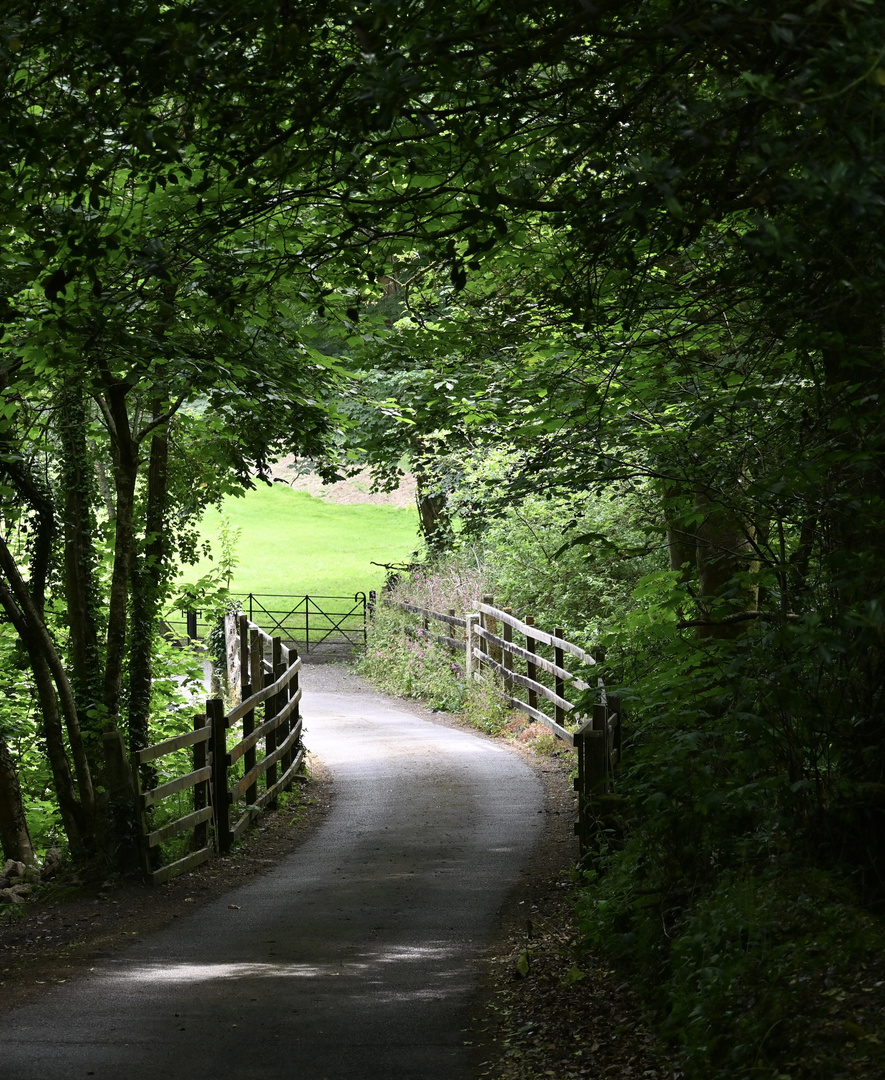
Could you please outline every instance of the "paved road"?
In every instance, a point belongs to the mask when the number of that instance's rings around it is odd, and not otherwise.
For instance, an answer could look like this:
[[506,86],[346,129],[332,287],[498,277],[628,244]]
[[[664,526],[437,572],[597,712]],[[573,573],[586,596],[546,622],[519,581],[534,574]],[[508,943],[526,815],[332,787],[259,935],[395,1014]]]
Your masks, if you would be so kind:
[[269,874],[99,964],[88,977],[48,990],[45,999],[0,1016],[0,1079],[5,1080],[131,1079],[136,1073],[171,1080],[271,1080],[299,1077],[315,1080],[463,1080],[475,1076],[478,1052],[463,1043],[477,971],[476,955],[493,931],[496,914],[540,834],[542,790],[536,776],[516,755],[470,733],[428,722],[373,693],[311,692],[323,671],[308,672],[305,706],[306,744],[331,768],[337,791],[330,814],[306,844]]

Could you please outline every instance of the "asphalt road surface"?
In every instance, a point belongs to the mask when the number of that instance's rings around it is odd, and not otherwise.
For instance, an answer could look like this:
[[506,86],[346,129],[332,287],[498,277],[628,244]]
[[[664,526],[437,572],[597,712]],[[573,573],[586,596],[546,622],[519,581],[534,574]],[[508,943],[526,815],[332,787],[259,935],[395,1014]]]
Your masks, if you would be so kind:
[[496,915],[540,835],[542,786],[518,756],[482,737],[427,721],[373,692],[317,691],[323,684],[322,667],[305,673],[305,743],[332,771],[337,795],[323,824],[300,849],[271,872],[97,964],[89,976],[50,988],[40,1000],[0,1015],[0,1080],[135,1080],[135,1076],[179,1080],[295,1080],[466,1080],[476,1075],[480,1054],[464,1036],[478,975],[477,956],[494,931]]

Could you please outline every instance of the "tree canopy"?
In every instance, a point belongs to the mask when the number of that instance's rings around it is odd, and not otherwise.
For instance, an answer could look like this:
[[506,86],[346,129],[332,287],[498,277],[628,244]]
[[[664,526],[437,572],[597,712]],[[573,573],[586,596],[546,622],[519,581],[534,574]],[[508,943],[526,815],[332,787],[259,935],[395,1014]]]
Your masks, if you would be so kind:
[[[0,602],[33,670],[52,770],[72,848],[86,852],[124,842],[125,750],[148,737],[153,643],[177,545],[186,555],[192,523],[203,507],[289,451],[327,462],[366,460],[389,480],[406,452],[421,476],[425,533],[438,548],[452,542],[448,496],[467,452],[494,445],[512,456],[497,484],[501,498],[635,489],[657,508],[652,540],[669,553],[629,631],[668,676],[642,691],[648,713],[714,733],[738,713],[768,731],[767,763],[787,818],[845,841],[865,868],[881,865],[882,720],[883,446],[883,17],[874,2],[817,0],[793,11],[763,0],[604,0],[571,4],[398,2],[165,4],[38,1],[8,5],[0,19],[0,137],[8,179],[0,195],[0,387],[4,534]],[[575,523],[572,549],[604,542]],[[617,676],[629,685],[634,671],[625,655]],[[699,678],[710,693],[689,701]]]

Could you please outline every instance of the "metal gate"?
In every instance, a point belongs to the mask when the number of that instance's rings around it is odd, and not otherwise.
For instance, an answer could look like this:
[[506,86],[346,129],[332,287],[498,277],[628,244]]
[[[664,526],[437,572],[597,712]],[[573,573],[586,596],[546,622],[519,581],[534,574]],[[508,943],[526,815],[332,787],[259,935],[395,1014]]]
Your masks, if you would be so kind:
[[347,653],[366,647],[366,622],[369,599],[364,592],[358,592],[351,597],[310,595],[294,596],[250,593],[235,597],[251,622],[259,624],[273,636],[281,636],[289,647],[294,647],[301,653],[321,651]]
[[[279,594],[232,594],[231,599],[237,602],[250,621],[266,627],[271,636],[281,636],[288,648],[296,648],[301,655],[314,652],[345,656],[365,647],[367,615],[371,615],[375,596],[374,589],[368,593],[358,592],[352,596],[293,595]],[[208,632],[210,628],[200,612],[188,612],[184,617],[179,613],[168,613],[164,622],[169,637],[180,642],[191,641]]]

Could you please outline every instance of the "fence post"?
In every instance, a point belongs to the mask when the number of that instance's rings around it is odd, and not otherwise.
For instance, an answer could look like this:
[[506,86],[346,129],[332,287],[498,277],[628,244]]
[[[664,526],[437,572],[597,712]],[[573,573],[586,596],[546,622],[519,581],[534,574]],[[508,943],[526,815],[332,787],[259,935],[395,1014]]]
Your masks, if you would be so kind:
[[[498,627],[497,621],[494,617],[481,612],[480,615],[480,623],[482,627],[490,633],[497,634]],[[492,645],[489,641],[482,649],[491,659],[500,664],[502,660],[500,647]],[[483,604],[491,607],[494,606],[494,595],[484,595],[482,599]]]
[[[297,671],[290,681],[286,692],[289,698],[295,696],[299,689],[299,674]],[[300,705],[296,704],[290,716],[288,723],[287,730],[291,731],[297,723],[300,716]],[[295,748],[294,745],[287,754],[286,759],[285,769],[288,770],[295,755]],[[290,666],[298,660],[299,655],[297,650],[289,650],[288,658]],[[285,787],[286,792],[291,791],[293,782],[290,780]]]
[[[262,689],[264,684],[264,677],[262,659],[263,648],[261,638],[257,627],[251,627],[249,637],[249,665],[250,681],[248,694],[244,685],[243,692],[243,700]],[[242,717],[242,726],[244,738],[252,733],[255,727],[255,710],[251,709]],[[248,773],[256,764],[257,756],[257,749],[253,746],[243,754],[244,772]],[[254,805],[257,798],[257,782],[251,785],[245,792],[245,800],[248,805]]]
[[578,819],[574,826],[579,842],[579,854],[582,858],[589,845],[589,840],[591,816],[590,811],[591,785],[589,779],[591,750],[592,722],[587,719],[574,734],[573,743],[577,756],[578,774],[573,783],[577,796]]
[[479,674],[473,651],[476,639],[475,628],[481,617],[478,613],[467,613],[465,616],[466,625],[465,629],[466,639],[465,676],[468,679],[477,678]]
[[[537,682],[537,671],[536,666],[532,661],[527,661],[526,672],[528,678]],[[527,651],[533,654],[536,654],[536,639],[529,635],[525,635]],[[528,690],[528,705],[532,708],[537,708],[537,691],[530,688]],[[535,626],[535,620],[533,616],[527,616],[524,620],[528,626]]]
[[598,815],[593,805],[594,799],[603,793],[606,780],[605,732],[595,728],[594,720],[587,720],[574,735],[574,745],[578,755],[578,775],[574,782],[578,797],[578,821],[574,824],[579,843],[579,853],[582,858],[589,849],[591,834],[599,828]]
[[[285,672],[285,668],[282,664],[282,638],[274,637],[272,643],[272,666],[271,679],[274,683]],[[265,721],[269,720],[278,715],[282,708],[284,700],[282,692],[277,692],[265,704]],[[265,756],[272,754],[285,736],[278,726],[266,734],[265,741]],[[273,787],[277,780],[278,771],[276,764],[267,768],[265,775],[265,785],[266,789]],[[274,796],[267,805],[272,809],[276,809],[278,800]]]
[[[564,652],[560,646],[554,646],[554,662],[558,668],[564,667]],[[566,712],[560,705],[555,704],[555,719],[557,723],[561,725],[565,723],[566,716]],[[563,697],[565,686],[564,682],[559,675],[555,675],[555,692],[559,697]],[[554,636],[557,638],[563,638],[564,634],[564,629],[560,627],[554,628]]]
[[610,695],[607,700],[609,719],[610,744],[608,748],[610,779],[613,775],[614,765],[620,762],[622,743],[622,703],[620,695]]
[[[207,804],[209,781],[204,781],[195,785],[193,791],[193,808],[195,812],[204,809]],[[207,742],[194,743],[192,758],[192,767],[195,772],[206,766],[208,754]],[[194,827],[194,849],[198,850],[206,846],[208,842],[208,822],[202,822]],[[195,731],[202,729],[208,722],[208,716],[198,713],[194,717],[193,726]]]
[[[502,651],[502,663],[505,669],[511,673],[514,669],[514,655],[505,648]],[[502,621],[502,636],[505,642],[513,644],[513,629],[509,623]],[[508,686],[512,688],[513,681],[505,676]],[[511,609],[507,608],[503,610],[510,615]]]
[[130,757],[135,799],[134,804],[134,812],[139,828],[139,857],[140,867],[146,881],[151,881],[152,863],[152,853],[148,844],[149,820],[143,800],[142,767],[139,760],[139,752],[133,751]]
[[595,771],[593,779],[594,787],[598,788],[597,794],[604,794],[608,792],[610,774],[608,721],[609,713],[608,704],[594,704],[592,710],[592,725],[594,733],[598,733],[601,750],[596,750],[596,757],[599,759],[595,766]]
[[225,675],[226,683],[225,690],[228,697],[233,697],[242,680],[239,667],[239,645],[238,616],[233,612],[227,612],[224,617],[226,652],[226,670]]
[[[362,619],[361,623],[362,643],[364,652],[367,646],[368,634],[368,620],[370,616],[368,610],[369,600],[364,592],[355,594],[355,601],[359,602],[359,598],[362,597]],[[343,625],[346,621],[347,617],[346,615],[342,621],[341,631],[344,643],[348,645],[351,644],[347,628]]]
[[240,680],[241,684],[249,681],[250,662],[248,629],[249,623],[249,618],[245,615],[238,616],[239,638],[239,648]]
[[227,726],[223,703],[220,699],[209,699],[206,703],[206,713],[212,727],[212,778],[216,841],[216,847],[219,853],[226,853],[231,847],[230,824],[230,795],[227,782],[227,753],[226,738]]
[[367,609],[367,614],[369,619],[373,619],[375,614],[377,603],[377,590],[370,590],[368,594]]

